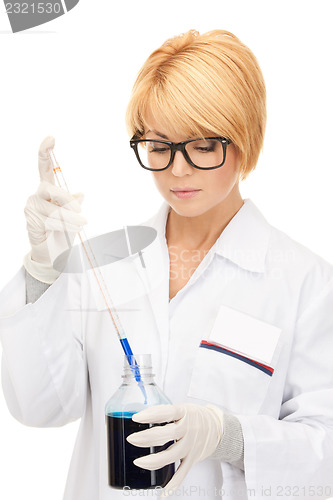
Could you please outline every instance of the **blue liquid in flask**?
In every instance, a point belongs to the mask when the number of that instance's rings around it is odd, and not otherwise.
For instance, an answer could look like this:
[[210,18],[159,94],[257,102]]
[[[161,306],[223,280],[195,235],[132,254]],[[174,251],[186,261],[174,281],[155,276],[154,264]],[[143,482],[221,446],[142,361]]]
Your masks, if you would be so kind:
[[126,437],[132,433],[141,431],[150,428],[149,424],[143,424],[132,421],[132,416],[135,412],[114,412],[106,415],[108,454],[108,470],[109,486],[116,488],[128,487],[132,489],[148,489],[158,487],[163,487],[169,482],[175,471],[175,467],[173,463],[154,471],[143,469],[133,464],[133,460],[146,455],[164,450],[172,444],[170,441],[162,446],[158,446],[150,448],[144,448],[135,446],[127,442]]

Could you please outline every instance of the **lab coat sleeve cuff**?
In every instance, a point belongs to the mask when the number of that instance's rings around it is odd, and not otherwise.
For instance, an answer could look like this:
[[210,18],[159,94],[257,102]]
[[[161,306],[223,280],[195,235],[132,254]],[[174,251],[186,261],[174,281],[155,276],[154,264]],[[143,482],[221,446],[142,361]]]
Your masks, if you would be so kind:
[[241,424],[237,417],[224,413],[224,433],[214,453],[209,458],[218,459],[227,462],[243,470],[244,470],[244,441]]
[[29,274],[27,270],[25,269],[26,294],[26,303],[33,303],[37,301],[41,296],[51,285],[40,281],[35,278]]

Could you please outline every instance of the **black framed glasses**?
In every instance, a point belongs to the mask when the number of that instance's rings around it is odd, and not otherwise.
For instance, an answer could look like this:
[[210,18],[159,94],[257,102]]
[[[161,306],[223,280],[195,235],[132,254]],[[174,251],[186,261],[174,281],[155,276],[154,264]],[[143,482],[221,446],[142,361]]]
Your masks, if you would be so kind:
[[192,167],[203,170],[209,170],[222,167],[225,162],[227,145],[232,141],[223,137],[208,137],[200,139],[192,139],[176,143],[170,141],[146,139],[135,139],[135,135],[130,141],[130,145],[133,149],[137,159],[142,167],[148,170],[155,171],[160,171],[165,170],[172,164],[176,151],[181,151],[185,159]]

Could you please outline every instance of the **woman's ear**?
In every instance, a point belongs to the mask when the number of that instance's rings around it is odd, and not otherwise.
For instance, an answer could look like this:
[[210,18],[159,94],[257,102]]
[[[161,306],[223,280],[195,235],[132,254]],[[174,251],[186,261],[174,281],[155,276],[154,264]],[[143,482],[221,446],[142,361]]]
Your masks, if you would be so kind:
[[232,143],[227,147],[232,148],[233,148],[233,153],[235,161],[234,163],[234,167],[237,173],[237,182],[244,179],[242,179],[244,172],[244,166],[242,160],[242,153],[238,146]]

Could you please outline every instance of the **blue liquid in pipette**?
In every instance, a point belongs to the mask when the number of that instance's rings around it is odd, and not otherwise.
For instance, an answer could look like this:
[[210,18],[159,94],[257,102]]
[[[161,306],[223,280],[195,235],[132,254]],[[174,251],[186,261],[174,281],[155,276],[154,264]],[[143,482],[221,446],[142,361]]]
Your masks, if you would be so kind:
[[[145,388],[141,378],[140,370],[138,365],[134,358],[133,357],[133,353],[128,341],[127,337],[120,339],[120,342],[127,357],[128,362],[136,380],[143,394],[144,398],[144,404],[147,404],[147,396]],[[133,359],[134,359],[134,363],[133,364]]]

